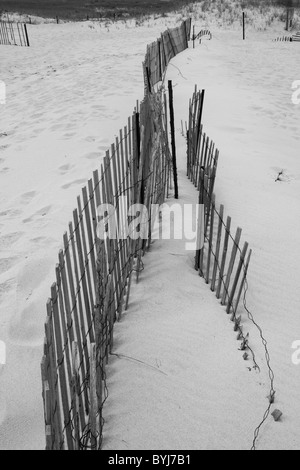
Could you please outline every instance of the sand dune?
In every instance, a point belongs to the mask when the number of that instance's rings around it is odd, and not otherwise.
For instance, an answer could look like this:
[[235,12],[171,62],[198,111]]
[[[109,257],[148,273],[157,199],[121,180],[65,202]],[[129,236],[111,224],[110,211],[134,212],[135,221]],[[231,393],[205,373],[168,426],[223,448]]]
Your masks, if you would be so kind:
[[[133,23],[110,25],[107,29],[95,23],[28,25],[31,48],[0,46],[1,78],[7,85],[7,105],[1,105],[0,124],[0,339],[7,344],[7,363],[0,366],[0,449],[41,449],[45,446],[40,374],[46,301],[54,275],[57,253],[81,187],[99,165],[105,152],[143,94],[142,62],[146,47],[167,27],[176,24],[175,16],[149,21],[137,29]],[[298,78],[296,66],[300,58],[299,44],[271,42],[282,30],[282,23],[267,32],[250,31],[244,43],[237,29],[222,31],[213,23],[198,24],[197,28],[210,26],[214,38],[183,53],[172,61],[166,77],[173,79],[175,103],[181,202],[195,202],[197,193],[185,176],[185,140],[180,136],[181,120],[187,119],[188,101],[196,84],[206,90],[203,119],[205,129],[221,151],[216,186],[217,202],[223,203],[253,249],[246,303],[267,337],[275,378],[276,406],[283,411],[282,421],[277,423],[270,417],[261,432],[257,447],[265,449],[294,449],[299,447],[299,370],[292,362],[292,343],[299,338],[299,195],[300,165],[298,156],[300,128],[299,107],[291,102],[292,82]],[[193,254],[185,252],[181,242],[167,243],[156,241],[144,259],[145,267],[138,285],[133,287],[130,308],[116,327],[115,347],[108,371],[109,396],[105,406],[104,449],[247,449],[251,447],[254,429],[259,423],[266,408],[269,383],[263,348],[258,333],[241,307],[243,321],[261,369],[261,374],[242,359],[231,323],[223,309],[193,269]]]

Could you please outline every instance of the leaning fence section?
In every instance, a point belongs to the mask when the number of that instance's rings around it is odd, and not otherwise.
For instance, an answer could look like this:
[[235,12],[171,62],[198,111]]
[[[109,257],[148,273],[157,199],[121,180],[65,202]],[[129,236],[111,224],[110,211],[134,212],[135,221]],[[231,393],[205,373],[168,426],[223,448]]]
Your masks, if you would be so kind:
[[26,24],[20,23],[14,23],[10,21],[4,21],[0,20],[0,45],[14,45],[30,47],[28,33]]
[[145,86],[145,92],[152,91],[153,87],[162,80],[166,69],[171,59],[181,52],[188,48],[188,41],[190,40],[191,28],[191,18],[182,22],[181,26],[171,29],[169,29],[162,33],[160,38],[156,41],[147,46],[147,51],[143,65]]
[[204,97],[204,91],[198,91],[197,87],[189,104],[189,121],[186,125],[187,143],[187,176],[199,191],[199,203],[204,208],[203,217],[199,218],[197,249],[195,255],[195,268],[209,285],[211,290],[226,308],[226,312],[231,315],[231,320],[235,322],[235,329],[238,333],[238,339],[242,340],[241,349],[245,350],[247,346],[247,336],[243,336],[241,321],[241,317],[237,315],[239,304],[243,294],[251,255],[247,242],[241,243],[242,228],[238,227],[234,234],[231,227],[231,216],[225,216],[224,205],[217,206],[214,190],[219,154],[214,144],[203,131],[201,119]]
[[[171,174],[171,158],[168,142],[166,97],[158,93],[146,96],[139,109],[134,112],[105,156],[101,168],[93,172],[93,177],[83,189],[73,213],[73,218],[63,238],[63,248],[59,253],[56,268],[56,279],[51,288],[51,295],[47,303],[47,317],[45,325],[44,354],[41,367],[43,387],[44,413],[46,429],[46,448],[51,450],[64,449],[101,449],[103,424],[102,408],[106,398],[105,366],[113,345],[114,325],[128,305],[131,281],[134,274],[137,280],[142,267],[142,257],[151,240],[151,209],[142,214],[139,225],[132,223],[129,206],[140,203],[149,209],[152,204],[162,204],[168,191]],[[145,230],[145,237],[140,236],[140,230]]]

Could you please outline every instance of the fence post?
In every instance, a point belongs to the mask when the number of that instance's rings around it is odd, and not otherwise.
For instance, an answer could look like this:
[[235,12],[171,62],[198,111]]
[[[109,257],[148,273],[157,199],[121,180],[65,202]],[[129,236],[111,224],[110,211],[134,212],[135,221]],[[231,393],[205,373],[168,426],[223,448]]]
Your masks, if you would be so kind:
[[27,27],[25,23],[24,25],[24,29],[26,38],[27,46],[29,47],[30,46],[29,41],[27,30]]
[[171,141],[172,153],[173,165],[174,183],[175,199],[178,199],[178,187],[177,172],[176,153],[175,134],[174,117],[173,96],[172,81],[170,80],[168,81],[169,99],[170,118],[171,136]]

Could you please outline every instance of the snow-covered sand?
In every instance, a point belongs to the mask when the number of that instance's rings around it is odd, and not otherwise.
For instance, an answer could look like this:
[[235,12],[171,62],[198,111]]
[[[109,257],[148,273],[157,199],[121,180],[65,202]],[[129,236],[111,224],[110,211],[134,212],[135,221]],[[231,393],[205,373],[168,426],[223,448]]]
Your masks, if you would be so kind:
[[[28,26],[31,48],[0,46],[0,79],[7,83],[7,102],[0,109],[0,339],[7,344],[7,364],[0,369],[0,449],[44,448],[44,433],[40,375],[45,309],[61,239],[76,202],[76,196],[131,113],[136,100],[143,97],[142,62],[147,45],[176,20],[176,16],[148,22],[136,29],[132,23],[111,25],[107,29],[96,23]],[[299,339],[298,294],[299,262],[298,233],[300,228],[299,201],[300,164],[297,158],[300,124],[299,107],[291,102],[292,82],[298,78],[296,65],[300,58],[300,44],[270,42],[283,31],[281,23],[271,31],[262,33],[250,31],[243,43],[240,30],[222,31],[212,24],[213,39],[183,53],[172,61],[167,77],[173,80],[176,111],[181,202],[195,202],[197,193],[185,176],[185,141],[180,135],[180,120],[187,118],[188,102],[195,84],[206,89],[203,119],[205,129],[220,150],[216,189],[217,201],[223,204],[253,249],[249,275],[248,305],[268,340],[277,393],[276,406],[284,412],[282,422],[275,423],[271,417],[261,430],[258,448],[297,448],[300,436],[298,388],[300,384],[299,369],[292,362],[292,341]],[[208,288],[193,269],[193,254],[184,252],[180,243],[155,242],[144,260],[145,266],[138,285],[133,287],[130,308],[116,328],[115,352],[135,359],[111,357],[108,373],[109,397],[105,406],[104,449],[191,448],[251,448],[254,430],[265,412],[269,384],[262,346],[257,332],[243,314],[244,329],[250,332],[250,342],[262,369],[261,374],[247,368],[252,363],[243,361],[230,321]],[[284,182],[274,182],[282,169]],[[197,29],[208,25],[198,23]]]

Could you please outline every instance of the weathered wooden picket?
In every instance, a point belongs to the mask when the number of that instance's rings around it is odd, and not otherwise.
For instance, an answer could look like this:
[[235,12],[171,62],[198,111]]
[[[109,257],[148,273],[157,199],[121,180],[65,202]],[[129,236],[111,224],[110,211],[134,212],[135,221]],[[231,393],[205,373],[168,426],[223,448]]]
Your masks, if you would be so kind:
[[[204,91],[199,92],[196,87],[193,97],[190,101],[189,110],[189,121],[187,131],[187,176],[199,191],[199,204],[204,204],[204,225],[199,227],[198,234],[204,237],[204,246],[197,250],[195,256],[195,269],[199,271],[199,275],[204,278],[206,283],[211,285],[211,291],[215,292],[217,299],[221,299],[221,304],[226,306],[226,312],[232,314],[231,318],[236,324],[236,329],[239,333],[240,338],[243,339],[240,323],[240,318],[236,317],[238,306],[242,296],[252,251],[248,249],[248,245],[246,241],[240,249],[240,244],[242,229],[238,227],[233,237],[231,230],[231,217],[225,218],[223,204],[217,210],[214,188],[219,152],[203,131],[201,118],[204,96]],[[201,219],[199,224],[203,224]]]
[[4,21],[0,20],[0,45],[16,45],[30,47],[26,24],[20,23],[14,23],[10,21]]

